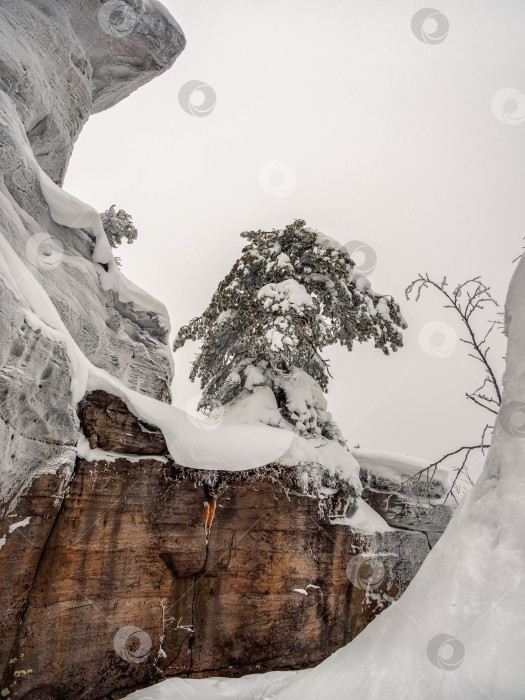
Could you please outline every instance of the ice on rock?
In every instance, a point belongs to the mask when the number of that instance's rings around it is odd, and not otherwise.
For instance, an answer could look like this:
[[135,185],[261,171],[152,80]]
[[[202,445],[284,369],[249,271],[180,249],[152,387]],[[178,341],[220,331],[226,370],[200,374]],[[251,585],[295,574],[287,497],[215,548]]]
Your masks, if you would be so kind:
[[26,527],[29,523],[31,519],[31,516],[28,516],[28,517],[9,526],[8,531],[9,534],[11,534],[18,529],[24,527]]

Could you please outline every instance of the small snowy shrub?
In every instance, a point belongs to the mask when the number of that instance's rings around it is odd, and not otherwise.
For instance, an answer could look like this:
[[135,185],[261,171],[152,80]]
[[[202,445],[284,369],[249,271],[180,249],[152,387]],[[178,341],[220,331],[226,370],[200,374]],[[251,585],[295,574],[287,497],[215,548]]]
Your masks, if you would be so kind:
[[373,341],[375,346],[387,355],[402,346],[401,328],[406,327],[398,305],[391,297],[379,295],[372,291],[368,279],[353,272],[355,266],[346,249],[333,240],[307,227],[304,221],[298,220],[283,230],[247,232],[241,234],[249,243],[218,288],[205,312],[179,331],[173,349],[180,349],[188,340],[203,341],[192,367],[190,379],[200,378],[203,391],[201,408],[205,409],[218,400],[243,419],[258,420],[277,427],[291,429],[306,437],[324,437],[345,442],[328,411],[324,393],[328,388],[329,368],[321,353],[324,348],[338,342],[351,351],[355,342]]
[[132,217],[123,210],[116,211],[116,206],[112,205],[107,211],[101,214],[101,218],[104,229],[111,246],[114,248],[122,244],[123,240],[126,239],[128,244],[132,243],[137,239],[138,233],[132,221]]

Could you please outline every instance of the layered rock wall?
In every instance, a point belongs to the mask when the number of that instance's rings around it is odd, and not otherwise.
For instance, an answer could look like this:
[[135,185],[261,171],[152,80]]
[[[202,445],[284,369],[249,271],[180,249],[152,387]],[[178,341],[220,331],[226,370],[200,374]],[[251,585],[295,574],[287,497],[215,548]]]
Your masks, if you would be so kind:
[[[80,423],[71,398],[73,371],[66,347],[56,332],[41,321],[39,306],[51,301],[77,345],[93,364],[110,372],[127,386],[166,402],[173,370],[167,341],[170,325],[161,313],[135,305],[100,283],[106,269],[92,260],[96,241],[86,229],[61,226],[53,218],[40,185],[40,168],[58,183],[62,181],[74,143],[89,115],[117,102],[171,65],[184,46],[184,35],[175,21],[156,1],[117,2],[125,16],[113,13],[117,4],[92,0],[0,0],[0,557],[0,668],[9,668],[10,654],[28,605],[28,596],[38,575],[40,563],[74,472]],[[29,300],[22,292],[29,280],[36,280],[44,291],[42,298]],[[22,264],[17,271],[6,266],[6,254],[11,251]]]
[[[8,609],[15,610],[21,586],[20,572],[28,571],[29,596],[17,621],[15,642],[10,646],[3,683],[13,698],[104,698],[115,692],[154,682],[169,674],[188,677],[227,676],[281,669],[297,669],[314,665],[351,640],[383,609],[403,592],[429,551],[424,533],[388,529],[372,533],[358,531],[347,525],[336,493],[323,497],[299,493],[294,469],[275,466],[233,474],[181,469],[166,457],[123,454],[123,450],[145,453],[146,441],[159,452],[161,436],[149,426],[141,426],[118,399],[97,391],[82,407],[83,425],[94,450],[79,461],[58,512],[54,501],[42,498],[55,486],[46,476],[34,483],[49,530],[45,547],[21,563],[20,552],[26,552],[32,525],[41,522],[32,514],[30,523],[8,534],[5,547],[0,552]],[[31,504],[20,503],[17,518],[33,512]],[[341,524],[329,523],[335,515]]]
[[[405,528],[371,484],[366,496],[392,526],[368,533],[351,527],[341,511],[345,498],[334,489],[322,495],[302,491],[299,469],[271,466],[235,474],[183,469],[167,457],[164,435],[129,412],[120,399],[97,391],[78,407],[71,399],[75,371],[62,334],[43,321],[42,305],[52,307],[85,358],[129,388],[160,401],[169,401],[173,366],[168,346],[169,322],[161,305],[134,288],[118,271],[112,272],[118,284],[108,284],[108,265],[96,261],[94,233],[76,223],[66,226],[57,222],[43,190],[42,171],[61,184],[75,139],[89,115],[112,105],[170,66],[185,45],[179,25],[156,0],[0,0],[0,669],[2,697],[37,699],[117,697],[121,691],[158,680],[164,675],[228,675],[313,665],[357,635],[370,620],[404,590],[429,550],[429,534],[413,522]],[[8,256],[17,263],[16,270],[5,263]]]

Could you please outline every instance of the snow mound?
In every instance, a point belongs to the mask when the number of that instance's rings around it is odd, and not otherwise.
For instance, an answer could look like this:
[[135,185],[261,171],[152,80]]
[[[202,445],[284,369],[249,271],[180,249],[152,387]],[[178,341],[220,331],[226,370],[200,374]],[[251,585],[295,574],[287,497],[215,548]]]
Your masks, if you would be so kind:
[[[403,455],[354,448],[351,452],[361,467],[361,477],[364,482],[368,482],[372,486],[387,487],[390,491],[399,488],[402,484],[416,475],[422,470],[430,466],[430,461]],[[450,479],[450,470],[441,466],[429,471],[428,478],[432,477],[431,483],[427,484],[426,475],[422,479],[422,488],[430,488],[431,495],[439,497],[446,493]]]
[[[169,680],[152,687],[125,696],[131,700],[183,700],[222,700],[227,697],[233,700],[272,700],[281,688],[286,688],[293,677],[297,677],[300,672],[285,672],[275,671],[264,674],[253,674],[234,680],[222,678],[210,678],[197,681],[181,679]],[[273,688],[273,694],[269,694],[269,685]]]
[[265,308],[271,308],[275,311],[286,313],[292,310],[298,313],[302,313],[304,308],[312,308],[314,304],[310,294],[306,291],[305,287],[295,280],[290,278],[278,283],[271,283],[263,286],[259,291],[257,297],[262,300]]
[[[317,489],[323,485],[342,486],[354,495],[359,495],[362,490],[359,474],[360,470],[359,463],[347,448],[337,440],[322,436],[302,435],[296,433],[289,422],[284,419],[280,412],[272,389],[264,383],[266,378],[252,365],[247,368],[245,390],[238,399],[225,406],[224,423],[232,425],[262,425],[273,426],[291,437],[290,445],[287,451],[280,456],[277,462],[284,466],[303,466],[305,478],[315,481],[314,474],[316,467],[324,471],[329,480],[318,480]],[[326,410],[326,400],[323,393],[315,381],[304,372],[300,372],[296,383],[294,375],[286,376],[286,383],[293,382],[293,387],[287,387],[288,407],[300,421],[295,425],[307,427],[310,419],[316,419],[319,412],[323,413],[323,420],[331,418]],[[312,401],[316,410],[312,411]]]
[[359,464],[347,449],[334,440],[330,440],[322,438],[305,438],[295,434],[293,441],[287,452],[277,461],[284,466],[303,466],[306,472],[309,466],[319,466],[330,478],[331,482],[334,486],[345,484],[354,495],[360,495],[362,487],[359,477]]

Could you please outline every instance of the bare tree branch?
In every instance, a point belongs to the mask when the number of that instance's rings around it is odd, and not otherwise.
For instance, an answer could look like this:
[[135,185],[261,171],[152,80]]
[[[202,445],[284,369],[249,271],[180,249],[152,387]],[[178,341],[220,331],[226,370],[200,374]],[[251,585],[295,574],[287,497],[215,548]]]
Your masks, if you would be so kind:
[[[449,291],[446,277],[439,283],[431,279],[428,274],[420,275],[405,290],[407,300],[415,290],[417,302],[424,288],[434,288],[445,297],[444,307],[455,311],[461,320],[466,336],[459,339],[472,349],[468,356],[480,362],[484,368],[485,376],[482,384],[471,392],[466,392],[466,398],[492,414],[497,414],[501,402],[502,390],[489,358],[490,347],[487,340],[495,328],[502,328],[502,322],[496,319],[490,322],[489,326],[482,336],[474,327],[475,317],[488,306],[500,306],[492,296],[489,287],[484,284],[478,276],[457,285],[453,291]],[[480,451],[483,455],[489,446],[486,436],[494,427],[487,424],[483,430],[479,444],[460,447],[446,454],[402,483],[399,489],[418,491],[417,486],[424,480],[429,485],[435,476],[438,466],[448,460],[462,456],[459,466],[452,468],[456,473],[444,500],[445,504],[451,496],[457,502],[456,494],[459,490],[459,482],[462,477],[472,484],[468,471],[468,462],[473,452]],[[430,499],[430,488],[427,493]]]

